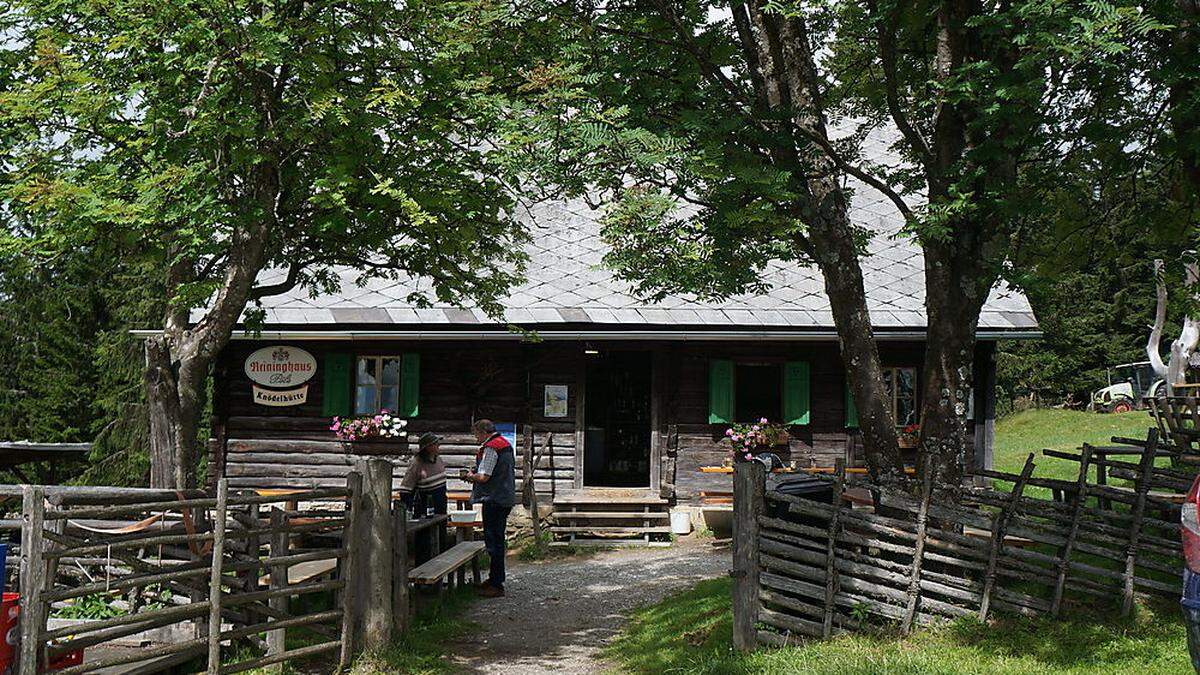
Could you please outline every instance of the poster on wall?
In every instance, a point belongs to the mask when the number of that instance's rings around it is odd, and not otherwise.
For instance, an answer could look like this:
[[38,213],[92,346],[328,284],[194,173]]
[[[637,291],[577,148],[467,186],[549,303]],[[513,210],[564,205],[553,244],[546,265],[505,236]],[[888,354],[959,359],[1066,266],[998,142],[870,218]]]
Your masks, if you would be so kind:
[[307,350],[289,346],[277,345],[258,349],[247,357],[244,366],[244,373],[252,383],[253,402],[260,405],[278,407],[302,405],[307,401],[308,382],[315,374],[317,366],[315,358]]
[[551,418],[562,418],[567,416],[568,408],[568,385],[545,385],[544,402],[544,417]]

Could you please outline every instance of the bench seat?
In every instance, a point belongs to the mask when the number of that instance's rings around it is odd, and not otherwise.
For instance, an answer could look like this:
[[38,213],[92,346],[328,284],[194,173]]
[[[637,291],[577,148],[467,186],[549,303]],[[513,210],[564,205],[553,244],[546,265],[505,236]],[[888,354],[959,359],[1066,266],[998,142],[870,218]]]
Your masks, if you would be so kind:
[[459,543],[409,572],[409,581],[414,584],[423,585],[431,585],[440,583],[442,579],[470,563],[483,553],[485,549],[485,543],[476,541]]

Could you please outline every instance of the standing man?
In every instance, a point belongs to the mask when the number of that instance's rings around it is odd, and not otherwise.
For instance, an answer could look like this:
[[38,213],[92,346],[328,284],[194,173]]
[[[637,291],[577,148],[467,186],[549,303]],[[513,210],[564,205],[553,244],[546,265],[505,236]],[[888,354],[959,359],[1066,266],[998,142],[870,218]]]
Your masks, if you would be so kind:
[[504,597],[505,563],[505,538],[508,514],[516,503],[515,484],[515,455],[512,445],[497,431],[494,423],[486,419],[479,419],[471,426],[477,440],[481,445],[476,457],[475,469],[463,477],[472,484],[471,502],[481,504],[485,546],[490,558],[490,571],[489,578],[478,591],[481,596],[491,598]]

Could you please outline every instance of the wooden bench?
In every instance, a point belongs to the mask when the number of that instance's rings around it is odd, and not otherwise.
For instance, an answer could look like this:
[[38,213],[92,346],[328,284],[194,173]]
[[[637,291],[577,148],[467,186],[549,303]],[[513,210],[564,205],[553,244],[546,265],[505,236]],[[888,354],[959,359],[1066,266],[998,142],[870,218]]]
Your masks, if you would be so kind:
[[442,580],[447,579],[452,586],[457,575],[457,585],[462,586],[465,582],[465,567],[470,564],[472,571],[473,581],[477,586],[480,582],[480,559],[485,550],[485,543],[476,541],[469,541],[459,543],[409,572],[409,582],[419,586],[437,586],[440,595],[443,587]]

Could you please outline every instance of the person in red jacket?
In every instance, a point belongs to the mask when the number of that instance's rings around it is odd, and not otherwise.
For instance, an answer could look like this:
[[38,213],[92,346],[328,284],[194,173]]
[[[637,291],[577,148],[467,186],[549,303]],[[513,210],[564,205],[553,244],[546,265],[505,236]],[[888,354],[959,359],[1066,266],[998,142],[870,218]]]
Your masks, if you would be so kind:
[[517,501],[515,490],[515,455],[512,445],[497,431],[494,423],[486,419],[480,419],[473,424],[472,428],[477,440],[481,443],[476,459],[474,471],[468,472],[463,478],[472,484],[472,503],[482,504],[482,515],[485,545],[490,558],[490,572],[488,581],[481,586],[479,593],[484,597],[504,597],[506,538],[507,517]]

